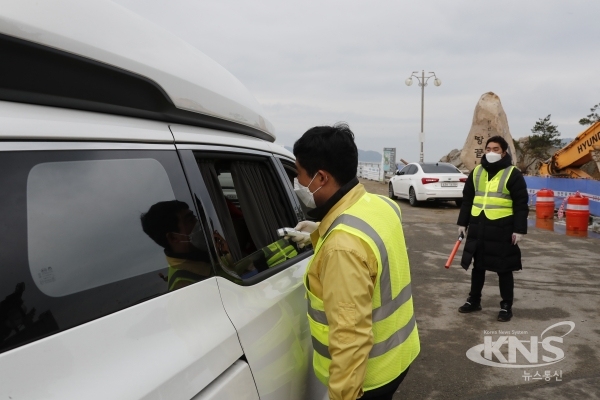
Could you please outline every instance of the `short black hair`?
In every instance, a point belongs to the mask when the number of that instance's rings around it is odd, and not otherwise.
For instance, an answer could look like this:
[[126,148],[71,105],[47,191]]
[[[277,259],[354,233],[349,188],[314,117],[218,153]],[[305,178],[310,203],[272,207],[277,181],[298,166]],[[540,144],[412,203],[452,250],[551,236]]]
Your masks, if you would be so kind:
[[486,143],[486,148],[489,143],[492,142],[500,144],[501,148],[503,152],[506,152],[508,148],[508,144],[506,140],[501,136],[493,136],[488,139]]
[[327,170],[341,187],[356,177],[358,164],[358,151],[354,139],[354,134],[346,123],[338,123],[332,126],[317,126],[310,129],[303,134],[301,138],[296,141],[293,148],[293,152],[300,165],[306,170],[309,175],[314,176],[318,170]]
[[169,232],[178,232],[178,218],[177,213],[183,210],[189,209],[188,204],[177,200],[159,202],[151,206],[147,213],[143,213],[140,217],[143,231],[155,242],[162,247],[166,249],[171,250],[166,236]]

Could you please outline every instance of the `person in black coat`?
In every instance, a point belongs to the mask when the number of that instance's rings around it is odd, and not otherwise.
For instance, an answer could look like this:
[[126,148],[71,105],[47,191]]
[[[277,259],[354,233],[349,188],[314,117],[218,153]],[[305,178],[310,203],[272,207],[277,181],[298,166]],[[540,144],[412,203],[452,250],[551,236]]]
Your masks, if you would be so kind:
[[526,183],[520,171],[512,165],[511,155],[507,153],[508,143],[500,136],[495,136],[488,139],[486,146],[486,153],[481,159],[481,166],[487,173],[490,182],[498,173],[502,174],[506,168],[513,168],[506,183],[512,202],[512,215],[496,219],[489,219],[484,210],[477,216],[472,215],[473,202],[476,194],[474,178],[477,168],[470,173],[463,190],[463,200],[457,223],[459,227],[459,235],[464,233],[468,225],[465,245],[461,261],[461,266],[467,270],[473,261],[470,293],[466,303],[459,308],[459,312],[466,313],[481,310],[481,295],[485,280],[485,271],[492,271],[498,273],[500,292],[502,299],[498,320],[503,322],[511,320],[514,286],[513,271],[522,270],[521,253],[517,244],[527,232],[528,198]]

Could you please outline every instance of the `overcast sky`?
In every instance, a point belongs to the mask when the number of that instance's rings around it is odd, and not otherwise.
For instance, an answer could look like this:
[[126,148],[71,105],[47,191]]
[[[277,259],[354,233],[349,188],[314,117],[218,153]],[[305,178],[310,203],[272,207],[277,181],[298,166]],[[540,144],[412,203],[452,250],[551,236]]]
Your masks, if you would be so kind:
[[264,1],[118,0],[117,2],[178,35],[221,64],[246,85],[262,105],[268,118],[274,123],[278,144],[291,145],[306,130],[315,125],[347,121],[354,132],[359,149],[382,151],[382,147],[396,147],[398,155],[410,161],[418,161],[419,147],[421,92],[417,84],[407,87],[403,82],[414,70],[434,71],[443,82],[436,88],[431,79],[425,90],[425,161],[435,161],[454,148],[462,148],[471,125],[475,105],[483,93],[493,91],[500,96],[514,139],[528,135],[536,120],[550,114],[564,137],[573,137],[583,129],[577,121],[588,114],[591,107],[599,102],[600,40],[600,2],[571,0],[505,1],[354,1]]

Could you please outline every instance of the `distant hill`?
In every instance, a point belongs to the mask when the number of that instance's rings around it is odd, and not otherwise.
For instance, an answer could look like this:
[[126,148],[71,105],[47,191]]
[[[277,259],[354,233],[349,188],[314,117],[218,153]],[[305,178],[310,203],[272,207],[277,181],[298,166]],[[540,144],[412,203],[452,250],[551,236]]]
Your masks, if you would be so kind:
[[[376,151],[367,151],[359,149],[358,150],[358,157],[359,161],[368,162],[381,162],[382,160],[382,154]],[[285,148],[291,152],[293,151],[292,147],[288,146],[284,146],[284,149]]]
[[376,151],[367,151],[359,149],[358,150],[358,155],[359,161],[370,162],[381,162],[382,160],[382,154]]

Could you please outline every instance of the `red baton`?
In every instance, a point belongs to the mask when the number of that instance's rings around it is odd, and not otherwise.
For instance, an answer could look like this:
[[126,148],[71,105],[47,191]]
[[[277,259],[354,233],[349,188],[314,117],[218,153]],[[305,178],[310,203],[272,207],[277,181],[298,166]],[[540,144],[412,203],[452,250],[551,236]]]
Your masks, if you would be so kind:
[[465,236],[461,233],[457,241],[454,246],[452,251],[445,265],[445,269],[449,269],[457,252],[464,237]]

